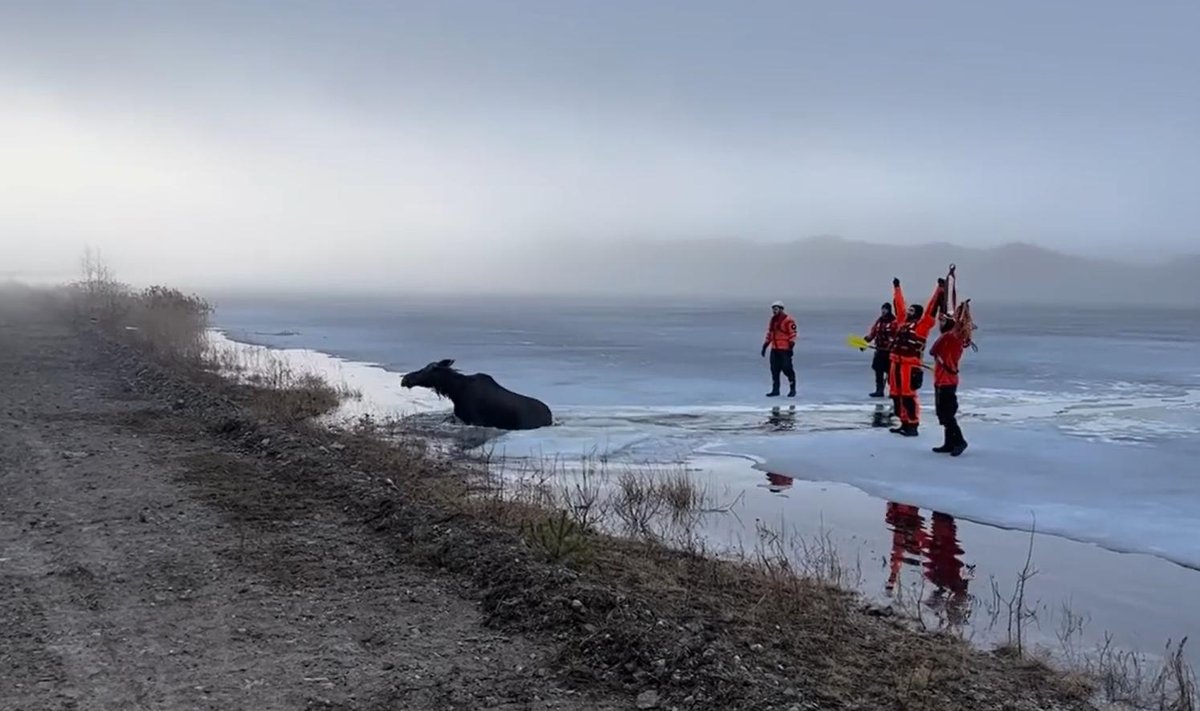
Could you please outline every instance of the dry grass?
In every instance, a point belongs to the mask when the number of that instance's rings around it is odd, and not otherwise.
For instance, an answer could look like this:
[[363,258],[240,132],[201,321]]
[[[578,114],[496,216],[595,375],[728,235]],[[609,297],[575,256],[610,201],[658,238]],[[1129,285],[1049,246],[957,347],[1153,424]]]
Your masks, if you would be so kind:
[[202,298],[162,286],[136,290],[118,281],[98,253],[89,249],[81,260],[82,278],[58,294],[58,305],[78,324],[96,324],[110,336],[138,348],[159,362],[186,371],[211,372],[238,377],[246,387],[243,393],[245,402],[260,413],[288,422],[316,417],[332,411],[344,400],[362,396],[344,384],[333,386],[316,373],[298,372],[283,358],[265,349],[213,348],[208,336],[212,306]]
[[[1069,704],[1085,705],[1092,699],[1130,709],[1195,711],[1195,679],[1178,644],[1154,670],[1139,658],[1110,648],[1102,653],[1050,660],[1028,645],[1026,626],[1037,621],[1026,587],[1036,575],[1032,532],[1024,566],[1007,594],[994,582],[990,613],[1010,641],[994,656],[984,657],[965,639],[942,635],[914,638],[905,620],[896,619],[898,627],[885,632],[863,622],[857,590],[864,578],[859,558],[846,559],[827,530],[806,537],[780,523],[756,522],[756,540],[751,550],[716,556],[706,549],[701,529],[706,516],[730,515],[731,503],[714,496],[682,467],[616,467],[602,456],[583,457],[579,462],[506,460],[488,452],[468,464],[474,484],[459,484],[446,500],[451,507],[519,531],[522,539],[544,559],[617,584],[621,589],[647,591],[680,615],[716,615],[765,641],[749,643],[782,645],[797,655],[821,655],[824,669],[836,665],[839,680],[876,674],[888,690],[877,689],[882,707],[913,709],[951,709],[941,690],[979,676],[982,658],[1019,684],[1031,683]],[[1064,650],[1080,634],[1085,621],[1067,608],[1062,616]],[[904,659],[903,672],[880,672],[881,657]],[[451,471],[465,471],[462,460],[445,464]],[[833,695],[855,696],[855,691],[841,686]],[[924,630],[919,599],[914,620]],[[402,426],[392,423],[388,428],[392,438]]]

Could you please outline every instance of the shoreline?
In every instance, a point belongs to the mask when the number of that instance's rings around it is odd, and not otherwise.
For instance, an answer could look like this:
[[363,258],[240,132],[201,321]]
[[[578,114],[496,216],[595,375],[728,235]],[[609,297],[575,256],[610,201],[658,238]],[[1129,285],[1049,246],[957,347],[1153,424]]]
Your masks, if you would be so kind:
[[[1158,634],[1144,635],[1146,613],[1135,600],[1160,599],[1159,606],[1147,612],[1162,619],[1163,611],[1188,609],[1188,595],[1163,596],[1161,589],[1175,590],[1189,583],[1200,587],[1200,574],[1195,579],[1172,569],[1177,566],[1193,574],[1199,571],[1181,562],[1144,550],[1118,550],[1094,540],[1082,539],[1041,528],[1036,532],[1034,563],[1043,568],[1041,578],[1030,583],[1030,596],[1042,612],[1037,622],[1039,643],[1051,655],[1061,657],[1078,647],[1097,648],[1109,633],[1115,633],[1118,644],[1125,643],[1150,656],[1160,654],[1163,643],[1179,631],[1164,619],[1151,626]],[[377,364],[355,361],[306,348],[280,349],[264,344],[245,344],[223,335],[230,347],[245,346],[297,357],[292,364],[299,369],[326,362],[337,364],[333,371],[317,366],[317,373],[333,378],[344,377],[363,390],[361,401],[343,403],[338,419],[348,421],[366,411],[386,421],[400,403],[400,413],[413,410],[430,415],[450,412],[448,403],[409,392],[396,393],[400,374]],[[856,492],[854,507],[876,507],[879,513],[872,525],[863,524],[860,516],[840,512],[844,524],[832,532],[848,547],[876,537],[876,546],[884,547],[886,533],[882,512],[889,499],[851,481],[796,476],[786,467],[772,469],[766,458],[720,449],[719,445],[692,452],[679,465],[698,468],[701,476],[713,477],[737,468],[736,460],[763,474],[770,472],[795,476],[797,489],[819,490],[825,487],[846,487]],[[995,594],[988,589],[993,579],[1008,579],[1020,569],[1031,532],[1029,526],[1003,525],[950,511],[961,526],[979,529],[972,535],[988,539],[991,560],[974,562],[986,571],[975,583],[972,604],[978,615],[991,616],[990,624],[976,624],[963,631],[979,643],[992,648],[1005,641],[995,628],[995,600],[984,600]],[[740,534],[744,556],[745,540],[754,536],[752,506],[741,505],[742,526],[731,528],[710,520],[697,526],[713,547],[729,549],[732,536]],[[1142,571],[1145,595],[1126,594],[1117,601],[1093,592],[1110,572],[1132,567]],[[1064,614],[1079,614],[1092,620],[1087,630],[1079,629],[1068,642],[1058,639],[1057,625]],[[870,575],[852,588],[872,604],[890,607],[894,601],[865,585],[868,581],[878,589],[879,577]],[[457,442],[454,425],[427,434]],[[555,465],[566,470],[587,466],[583,453],[576,462],[562,461]],[[480,442],[475,439],[459,443],[471,447],[466,456],[478,459]],[[1044,570],[1046,566],[1074,569],[1076,575],[1063,577]],[[818,528],[804,523],[800,527],[809,539],[823,534]],[[901,503],[919,505],[927,519],[932,510],[918,499],[901,499]],[[746,491],[743,487],[724,496],[726,501]],[[906,614],[917,614],[911,603],[903,602]],[[532,458],[519,455],[511,458],[518,463]],[[1075,565],[1076,560],[1092,561],[1090,566]],[[1200,656],[1193,649],[1188,655],[1196,662]],[[1200,630],[1200,615],[1193,623]],[[695,408],[678,408],[682,413]]]
[[[371,422],[332,431],[310,419],[315,408],[336,408],[342,390],[292,374],[276,388],[215,377],[202,362],[185,357],[203,332],[183,336],[184,349],[174,350],[178,332],[155,332],[153,313],[130,332],[120,320],[102,324],[103,334],[83,320],[77,348],[100,353],[89,377],[114,379],[138,397],[152,401],[156,415],[123,424],[135,434],[168,433],[230,463],[212,469],[207,457],[190,476],[210,485],[251,487],[270,480],[289,487],[291,536],[338,511],[407,571],[447,579],[473,601],[488,628],[531,639],[543,650],[546,690],[562,687],[595,698],[623,698],[643,708],[870,709],[1087,709],[1098,683],[1075,673],[1054,671],[1018,645],[995,652],[982,651],[953,636],[915,629],[912,623],[788,565],[781,548],[763,548],[756,562],[728,562],[670,549],[654,541],[611,537],[534,501],[513,501],[477,486],[478,463],[428,454],[418,438],[388,438]],[[243,506],[250,502],[236,497],[226,505]],[[595,703],[570,708],[608,708]]]

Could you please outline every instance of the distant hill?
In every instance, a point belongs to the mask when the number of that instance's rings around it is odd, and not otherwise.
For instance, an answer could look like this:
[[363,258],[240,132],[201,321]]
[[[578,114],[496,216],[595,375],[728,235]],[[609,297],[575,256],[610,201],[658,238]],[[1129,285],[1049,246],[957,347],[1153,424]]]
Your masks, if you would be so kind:
[[522,258],[513,286],[536,283],[538,292],[743,296],[767,297],[779,294],[797,298],[860,298],[885,294],[894,275],[920,295],[952,262],[958,264],[962,283],[971,296],[999,302],[1026,303],[1164,304],[1200,306],[1200,254],[1152,266],[1078,257],[1019,242],[985,250],[940,243],[904,247],[857,242],[834,237],[818,237],[778,245],[739,240],[704,240],[673,242],[627,242],[583,246],[576,244],[548,246]]

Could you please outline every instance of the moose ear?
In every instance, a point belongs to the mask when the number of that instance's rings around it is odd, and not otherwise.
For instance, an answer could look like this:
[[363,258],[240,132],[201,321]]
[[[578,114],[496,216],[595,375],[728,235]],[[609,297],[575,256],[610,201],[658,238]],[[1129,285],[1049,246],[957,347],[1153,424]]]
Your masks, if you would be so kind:
[[455,363],[454,359],[444,359],[437,363],[438,367],[447,368],[451,367]]

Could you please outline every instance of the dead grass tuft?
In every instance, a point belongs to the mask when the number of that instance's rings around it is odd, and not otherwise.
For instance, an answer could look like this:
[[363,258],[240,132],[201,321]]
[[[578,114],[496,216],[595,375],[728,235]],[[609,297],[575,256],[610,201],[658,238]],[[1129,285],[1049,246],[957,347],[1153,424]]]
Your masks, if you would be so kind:
[[208,338],[212,306],[200,297],[160,285],[137,290],[117,280],[98,252],[87,249],[81,261],[82,277],[59,294],[59,306],[78,324],[95,324],[111,337],[134,346],[159,362],[189,372],[215,372],[236,377],[244,384],[243,401],[258,413],[290,422],[316,417],[333,411],[343,400],[359,398],[361,394],[344,383],[333,385],[313,373],[297,373],[284,358],[265,350],[213,349]]

